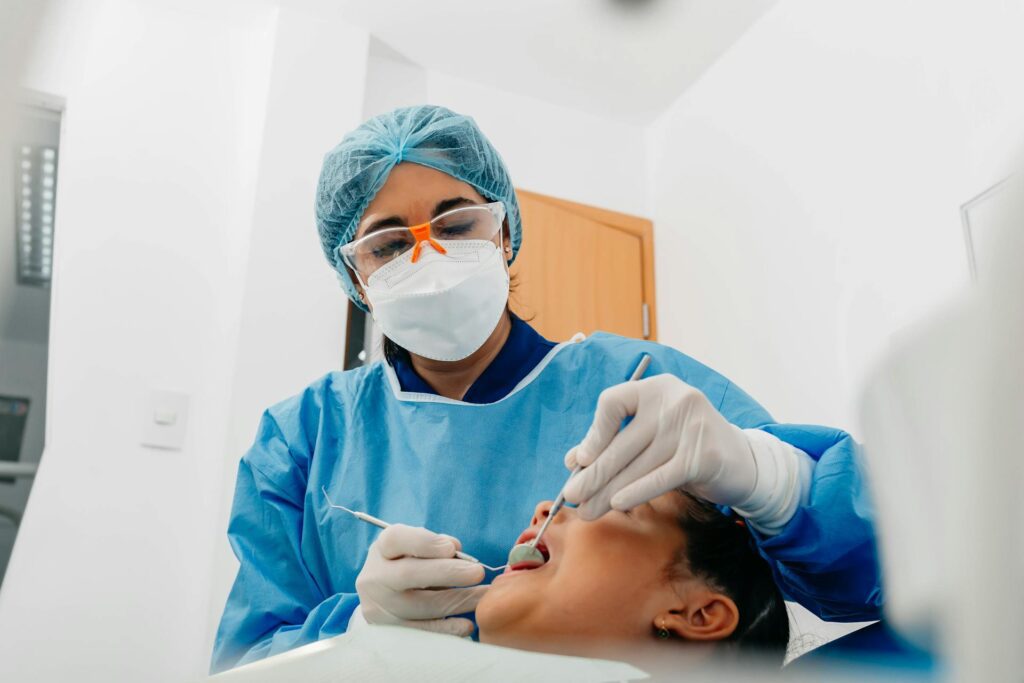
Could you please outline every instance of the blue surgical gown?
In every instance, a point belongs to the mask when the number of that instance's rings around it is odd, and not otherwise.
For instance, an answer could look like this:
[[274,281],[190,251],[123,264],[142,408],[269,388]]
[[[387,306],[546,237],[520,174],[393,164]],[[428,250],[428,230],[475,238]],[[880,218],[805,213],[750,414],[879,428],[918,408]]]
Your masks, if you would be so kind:
[[809,499],[777,536],[753,535],[787,597],[799,601],[823,618],[834,620],[878,619],[883,598],[870,506],[852,437],[839,430],[814,426],[779,424],[752,398],[721,375],[681,353],[659,344],[599,333],[581,342],[558,345],[500,399],[484,403],[449,400],[416,386],[404,388],[394,368],[380,362],[351,371],[329,373],[298,395],[265,411],[253,446],[241,459],[228,536],[240,566],[217,633],[211,670],[219,671],[344,632],[358,601],[354,583],[369,547],[380,530],[328,508],[320,486],[337,502],[392,522],[421,526],[458,537],[466,550],[488,564],[501,565],[539,500],[555,497],[566,477],[562,456],[587,433],[601,390],[626,380],[645,352],[653,357],[647,376],[669,372],[702,391],[727,419],[743,428],[760,428],[801,449],[816,460]]

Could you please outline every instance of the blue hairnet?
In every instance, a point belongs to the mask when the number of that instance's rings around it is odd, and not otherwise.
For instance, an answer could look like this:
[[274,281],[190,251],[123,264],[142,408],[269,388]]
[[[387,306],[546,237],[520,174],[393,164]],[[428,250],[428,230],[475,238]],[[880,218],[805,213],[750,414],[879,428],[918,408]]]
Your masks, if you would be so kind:
[[487,200],[504,202],[510,233],[513,261],[519,250],[521,242],[521,221],[519,207],[509,174],[498,152],[484,136],[472,119],[439,106],[424,105],[397,109],[370,119],[345,136],[342,141],[325,156],[317,189],[315,215],[323,252],[338,274],[343,287],[352,301],[365,310],[346,267],[337,253],[337,247],[351,241],[366,208],[383,185],[392,169],[402,161],[420,164],[445,173],[472,186]]

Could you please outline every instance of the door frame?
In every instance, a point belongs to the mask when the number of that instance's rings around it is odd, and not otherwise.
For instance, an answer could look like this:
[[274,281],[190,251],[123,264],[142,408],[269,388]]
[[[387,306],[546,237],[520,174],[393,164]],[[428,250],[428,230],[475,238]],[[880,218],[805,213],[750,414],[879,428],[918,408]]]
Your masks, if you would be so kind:
[[586,218],[637,237],[641,241],[642,303],[647,306],[648,333],[646,340],[657,341],[657,312],[655,292],[654,257],[654,232],[653,223],[649,219],[578,203],[523,189],[516,188],[516,195],[525,197],[579,214]]

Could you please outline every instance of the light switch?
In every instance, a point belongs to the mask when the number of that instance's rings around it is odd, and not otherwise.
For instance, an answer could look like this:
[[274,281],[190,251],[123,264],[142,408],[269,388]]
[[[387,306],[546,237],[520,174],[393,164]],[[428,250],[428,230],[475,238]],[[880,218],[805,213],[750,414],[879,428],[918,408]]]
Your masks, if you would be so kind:
[[186,434],[189,398],[187,394],[169,391],[153,390],[143,411],[143,435],[142,442],[144,446],[164,449],[179,450],[183,447]]
[[175,412],[163,411],[158,411],[154,413],[154,420],[158,425],[165,426],[174,425],[177,419],[177,415]]

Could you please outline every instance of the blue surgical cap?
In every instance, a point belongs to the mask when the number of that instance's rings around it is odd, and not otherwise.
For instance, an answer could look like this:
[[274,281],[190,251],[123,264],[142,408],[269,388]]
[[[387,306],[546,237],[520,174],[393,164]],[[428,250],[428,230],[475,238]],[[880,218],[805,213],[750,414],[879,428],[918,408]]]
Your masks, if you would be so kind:
[[352,239],[366,208],[385,183],[390,172],[400,161],[412,162],[438,170],[472,186],[486,199],[504,202],[510,233],[513,261],[519,250],[521,242],[521,217],[513,185],[502,159],[471,118],[438,106],[424,105],[397,109],[370,119],[345,136],[342,141],[325,156],[317,189],[315,210],[317,225],[323,251],[351,300],[366,311],[365,305],[359,301],[355,286],[336,248]]

